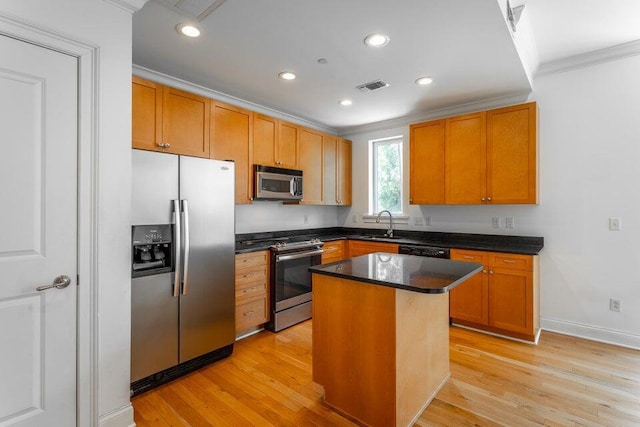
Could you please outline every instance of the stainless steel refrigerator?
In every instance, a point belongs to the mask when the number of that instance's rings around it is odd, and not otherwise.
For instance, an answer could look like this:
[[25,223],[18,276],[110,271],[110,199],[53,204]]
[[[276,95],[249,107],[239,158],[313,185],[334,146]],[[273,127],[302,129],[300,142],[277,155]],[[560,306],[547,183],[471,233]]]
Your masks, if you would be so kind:
[[[142,270],[132,268],[131,371],[132,394],[138,393],[232,353],[235,336],[235,288],[234,284],[235,244],[234,163],[230,162],[205,159],[138,150],[133,150],[132,237],[138,226],[162,225],[166,228],[149,226],[149,230],[170,230],[171,236],[160,236],[160,232],[143,233],[136,243],[164,242],[164,247],[171,246],[171,252],[160,261],[166,262],[167,268],[157,274],[146,273],[139,277],[147,260],[152,262],[154,246],[149,244],[142,257],[147,259],[136,263],[137,250],[133,254],[133,266]],[[159,259],[162,253],[155,248]]]

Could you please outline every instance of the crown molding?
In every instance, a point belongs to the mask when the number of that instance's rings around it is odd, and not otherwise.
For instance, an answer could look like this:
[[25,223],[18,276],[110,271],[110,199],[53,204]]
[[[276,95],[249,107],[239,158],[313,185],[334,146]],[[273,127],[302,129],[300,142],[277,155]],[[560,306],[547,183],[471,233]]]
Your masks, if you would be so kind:
[[273,117],[306,127],[330,134],[337,134],[337,130],[319,123],[285,113],[248,101],[226,94],[168,75],[143,67],[134,64],[132,68],[132,74],[142,78],[150,80],[186,91],[210,98],[229,104]]
[[522,103],[528,101],[531,91],[526,91],[513,94],[506,96],[492,98],[453,106],[431,111],[418,113],[373,123],[349,127],[341,128],[339,134],[342,137],[350,137],[357,134],[385,130],[409,125],[415,123],[443,118],[456,115],[468,113]]
[[536,77],[557,73],[565,72],[602,63],[608,62],[640,54],[640,40],[636,40],[618,45],[564,58],[558,60],[546,62],[540,65],[536,73]]
[[149,0],[102,0],[128,12],[132,14],[136,12],[142,8]]

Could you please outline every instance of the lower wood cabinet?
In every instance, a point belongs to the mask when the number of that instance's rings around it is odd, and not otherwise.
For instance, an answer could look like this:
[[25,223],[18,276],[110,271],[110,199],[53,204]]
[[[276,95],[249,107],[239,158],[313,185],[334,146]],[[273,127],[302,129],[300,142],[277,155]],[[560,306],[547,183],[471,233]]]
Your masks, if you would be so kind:
[[257,252],[236,255],[235,283],[236,289],[236,336],[240,335],[245,332],[248,332],[261,326],[269,320],[269,283],[270,279],[269,268],[269,251],[261,251]]
[[531,341],[535,341],[539,330],[539,308],[538,261],[537,256],[454,249],[450,252],[452,260],[475,262],[483,264],[483,271],[452,290],[450,294],[450,316],[453,322],[459,324]]
[[324,264],[339,261],[344,259],[346,256],[347,240],[336,240],[338,241],[325,242],[324,247],[323,245],[322,264]]
[[372,253],[377,252],[398,253],[398,249],[399,245],[390,243],[380,242],[376,242],[353,240],[349,240],[348,247],[348,257],[355,257]]

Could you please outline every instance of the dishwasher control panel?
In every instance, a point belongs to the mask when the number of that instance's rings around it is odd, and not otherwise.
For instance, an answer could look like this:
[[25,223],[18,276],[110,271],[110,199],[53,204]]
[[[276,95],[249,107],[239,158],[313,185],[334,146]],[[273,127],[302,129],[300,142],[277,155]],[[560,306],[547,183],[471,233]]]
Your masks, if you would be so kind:
[[406,254],[427,257],[449,259],[450,257],[450,249],[428,246],[427,246],[400,245],[398,251],[399,254]]

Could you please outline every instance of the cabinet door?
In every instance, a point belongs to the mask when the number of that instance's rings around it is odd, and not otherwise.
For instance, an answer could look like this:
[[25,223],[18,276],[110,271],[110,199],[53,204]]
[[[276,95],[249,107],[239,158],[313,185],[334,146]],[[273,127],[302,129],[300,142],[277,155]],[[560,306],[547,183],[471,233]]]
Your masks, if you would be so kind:
[[302,168],[299,165],[299,130],[297,126],[286,122],[279,121],[278,130],[276,157],[279,166],[284,168],[295,169]]
[[244,204],[249,203],[252,192],[252,174],[250,158],[250,144],[252,129],[252,115],[250,111],[217,102],[213,106],[211,121],[212,125],[211,136],[211,158],[219,160],[233,160],[235,164],[235,204]]
[[372,253],[377,252],[398,253],[398,244],[394,244],[382,242],[370,242],[354,240],[350,240],[348,246],[349,244],[349,257],[355,257]]
[[536,131],[536,103],[530,103],[489,111],[487,115],[487,194],[493,204],[537,204],[537,154]]
[[352,146],[351,141],[344,139],[338,139],[337,162],[337,194],[338,204],[344,206],[351,205],[352,201]]
[[323,153],[323,138],[322,134],[306,129],[300,129],[299,150],[300,153],[299,158],[300,167],[303,172],[303,204],[312,205],[323,205],[323,173],[322,169]]
[[445,120],[437,120],[410,126],[410,204],[445,204]]
[[209,157],[209,141],[210,99],[166,86],[163,89],[162,118],[162,143],[170,147],[165,149],[166,152],[201,157]]
[[149,150],[161,150],[158,144],[162,141],[162,85],[134,76],[132,79],[132,147],[135,148]]
[[276,151],[278,127],[278,123],[277,119],[254,112],[253,115],[253,164],[272,166],[278,166],[276,156]]
[[337,191],[338,175],[337,167],[338,157],[338,138],[330,135],[323,135],[323,199],[325,205],[335,205],[339,204]]
[[489,326],[530,336],[533,336],[533,283],[532,272],[499,268],[491,268],[489,272]]
[[482,112],[446,119],[445,175],[445,200],[447,204],[480,204],[486,201],[486,113]]
[[457,319],[483,325],[488,325],[488,276],[487,265],[489,261],[489,254],[481,252],[473,251],[451,250],[451,260],[481,263],[484,267],[483,271],[468,279],[464,282],[453,289],[450,293],[450,318]]

